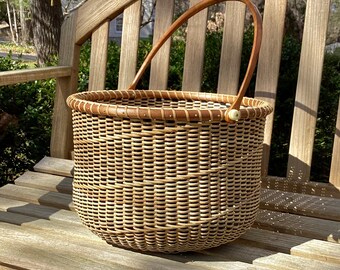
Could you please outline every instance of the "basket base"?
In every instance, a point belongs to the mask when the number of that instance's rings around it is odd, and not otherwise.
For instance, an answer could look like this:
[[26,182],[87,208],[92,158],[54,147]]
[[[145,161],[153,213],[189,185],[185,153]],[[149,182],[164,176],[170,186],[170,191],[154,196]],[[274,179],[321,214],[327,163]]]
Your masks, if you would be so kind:
[[256,212],[253,213],[255,214],[245,220],[244,219],[242,224],[237,224],[237,225],[230,223],[230,227],[220,228],[218,220],[199,226],[194,226],[183,229],[176,229],[165,231],[144,232],[115,234],[104,230],[102,231],[91,227],[85,224],[92,232],[111,245],[133,250],[148,252],[173,253],[189,252],[212,248],[234,241],[247,231],[251,227],[255,220]]

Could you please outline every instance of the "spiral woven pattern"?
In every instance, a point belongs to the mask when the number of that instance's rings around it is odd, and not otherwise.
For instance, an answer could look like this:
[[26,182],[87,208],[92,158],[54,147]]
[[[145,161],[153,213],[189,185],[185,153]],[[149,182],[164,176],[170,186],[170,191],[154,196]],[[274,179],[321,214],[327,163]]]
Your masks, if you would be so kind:
[[[246,231],[253,223],[259,205],[262,147],[265,117],[271,110],[267,103],[253,99],[245,99],[241,120],[234,124],[228,124],[223,119],[215,120],[214,113],[222,115],[231,104],[218,101],[234,99],[223,95],[216,95],[212,100],[210,95],[194,93],[185,95],[195,97],[190,99],[171,98],[167,92],[162,98],[158,96],[161,91],[145,95],[144,91],[136,91],[132,98],[128,96],[132,91],[101,91],[78,94],[69,97],[68,103],[73,109],[73,119],[75,154],[75,163],[73,197],[75,207],[83,223],[96,234],[111,244],[144,251],[177,252],[198,250],[217,246],[234,240]],[[173,115],[193,115],[194,120],[188,121],[175,119],[167,120],[162,110],[176,111]],[[152,119],[152,115],[136,114],[134,119],[118,112],[131,112],[131,110],[148,111],[158,111],[159,118]],[[100,107],[104,113],[99,115]],[[210,120],[203,115],[210,115]],[[245,118],[244,114],[253,116]]]

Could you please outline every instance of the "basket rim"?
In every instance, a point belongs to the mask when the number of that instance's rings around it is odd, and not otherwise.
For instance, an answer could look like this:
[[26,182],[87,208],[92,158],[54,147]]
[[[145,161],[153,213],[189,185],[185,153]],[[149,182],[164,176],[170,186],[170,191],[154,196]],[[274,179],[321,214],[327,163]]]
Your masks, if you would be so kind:
[[[225,115],[229,109],[205,108],[204,109],[196,108],[191,109],[185,108],[171,108],[149,107],[142,107],[127,105],[118,105],[102,103],[100,102],[116,99],[140,99],[155,98],[173,100],[184,100],[214,102],[231,104],[236,100],[236,96],[232,95],[221,94],[200,92],[182,91],[156,90],[98,90],[92,91],[76,93],[69,96],[66,101],[67,104],[72,110],[89,114],[115,117],[122,118],[139,119],[166,120],[190,122],[197,121],[225,121]],[[253,98],[244,97],[241,104],[240,113],[240,120],[260,118],[264,118],[273,111],[273,107],[268,102]]]

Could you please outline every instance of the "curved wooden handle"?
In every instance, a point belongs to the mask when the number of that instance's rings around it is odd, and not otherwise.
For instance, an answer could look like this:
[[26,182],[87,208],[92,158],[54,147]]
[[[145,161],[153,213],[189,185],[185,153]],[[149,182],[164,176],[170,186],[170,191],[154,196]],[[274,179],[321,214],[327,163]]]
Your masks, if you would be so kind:
[[237,1],[242,2],[247,5],[253,17],[254,23],[254,35],[253,46],[247,70],[239,91],[236,99],[226,112],[225,116],[225,120],[230,123],[237,121],[239,116],[238,112],[240,108],[243,98],[251,80],[251,78],[255,69],[258,58],[262,37],[262,19],[260,14],[256,6],[249,0],[204,0],[190,8],[179,17],[169,28],[163,35],[160,39],[152,49],[144,61],[142,65],[136,75],[132,83],[128,89],[135,89],[140,79],[151,62],[153,58],[158,51],[161,47],[181,25],[185,22],[190,18],[202,10],[212,5],[225,1]]

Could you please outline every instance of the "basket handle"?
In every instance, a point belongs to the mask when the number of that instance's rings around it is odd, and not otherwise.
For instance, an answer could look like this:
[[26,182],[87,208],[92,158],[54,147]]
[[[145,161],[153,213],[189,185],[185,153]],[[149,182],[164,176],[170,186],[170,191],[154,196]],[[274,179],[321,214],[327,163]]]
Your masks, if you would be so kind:
[[225,119],[227,123],[232,123],[238,120],[240,116],[240,112],[239,112],[242,100],[249,85],[252,76],[256,66],[260,49],[262,37],[262,19],[260,14],[256,6],[249,0],[203,0],[190,8],[179,17],[169,28],[163,35],[160,39],[152,49],[144,61],[131,84],[128,89],[131,90],[135,89],[140,79],[151,62],[151,61],[155,55],[161,47],[181,25],[185,22],[190,18],[202,10],[212,5],[225,1],[236,1],[243,2],[247,6],[251,13],[253,17],[254,25],[254,37],[252,50],[247,70],[239,91],[237,96],[235,100],[228,109],[225,114]]

